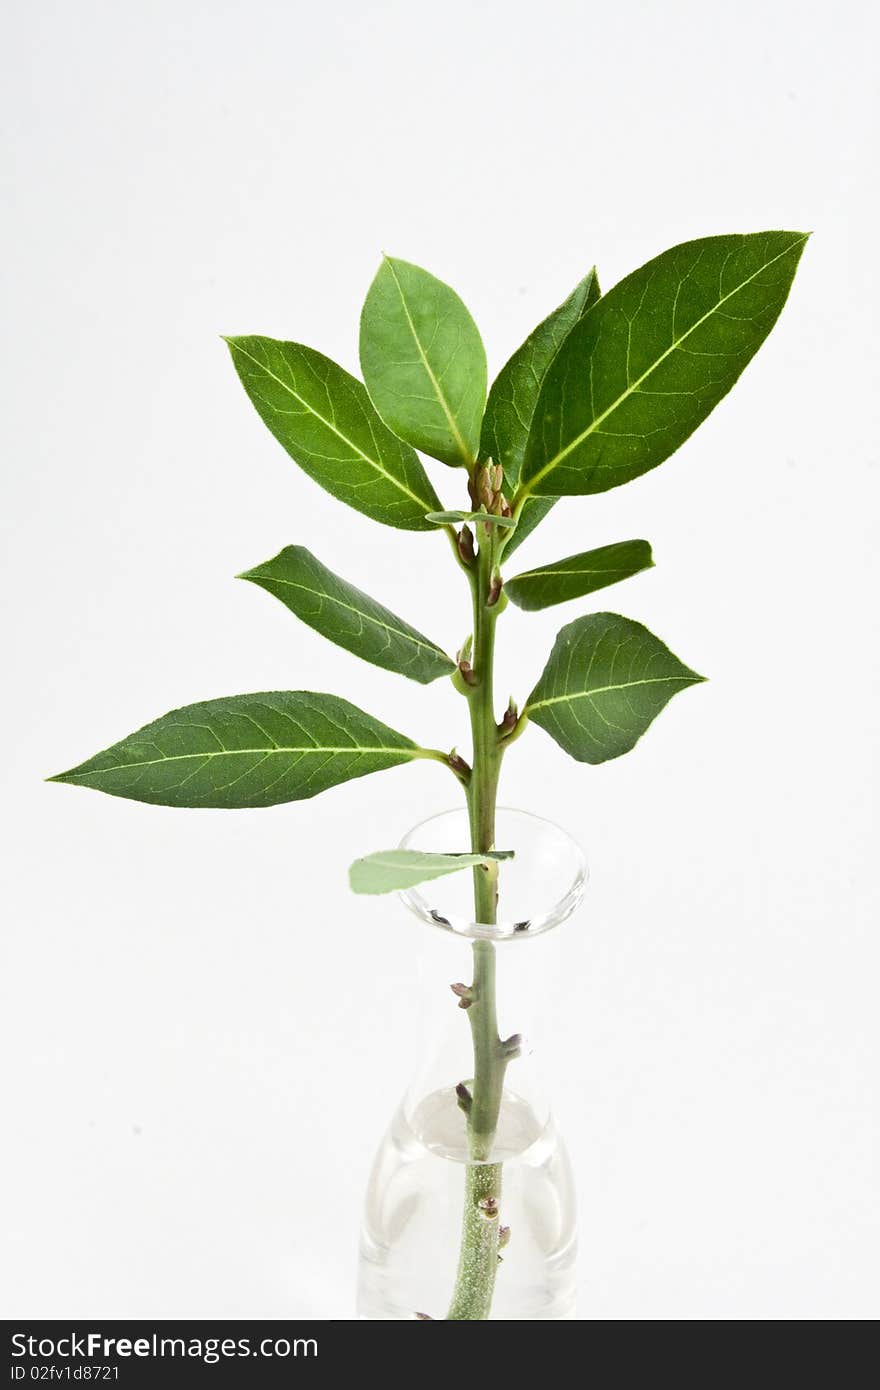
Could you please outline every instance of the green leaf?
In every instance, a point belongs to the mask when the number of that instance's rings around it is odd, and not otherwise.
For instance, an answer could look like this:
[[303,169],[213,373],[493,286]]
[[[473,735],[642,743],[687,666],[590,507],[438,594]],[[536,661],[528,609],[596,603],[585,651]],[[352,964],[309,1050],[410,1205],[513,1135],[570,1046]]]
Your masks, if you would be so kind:
[[602,547],[520,574],[505,582],[505,592],[512,601],[524,610],[535,611],[588,594],[613,584],[653,566],[653,561],[650,544],[643,540],[631,540]]
[[643,625],[612,613],[596,613],[578,619],[560,630],[547,664],[524,709],[529,719],[544,728],[575,760],[596,764],[628,753],[675,692],[705,680],[685,665]]
[[373,407],[363,384],[321,353],[301,345],[254,336],[226,338],[238,375],[259,415],[282,446],[307,474],[337,498],[383,524],[410,530],[430,530],[424,514],[441,505],[417,455],[385,426]]
[[522,476],[526,493],[554,496],[600,492],[620,485],[659,465],[683,443],[733,385],[771,329],[784,305],[806,238],[801,233],[775,231],[756,234],[712,237],[675,246],[633,273],[604,295],[570,332],[546,376],[532,424]]
[[457,524],[469,521],[481,522],[507,529],[515,527],[517,522],[511,517],[497,516],[484,511],[443,511],[428,513],[426,519],[437,525]]
[[197,703],[169,713],[76,767],[49,780],[87,785],[116,796],[168,806],[238,808],[267,806],[308,798],[337,784],[426,755],[417,745],[345,700],[328,694],[296,691],[247,694]]
[[[483,424],[480,451],[481,458],[492,457],[503,465],[505,494],[510,498],[519,480],[529,432],[541,385],[556,353],[573,326],[601,296],[595,267],[578,285],[566,301],[541,323],[501,370],[490,392]],[[508,559],[548,514],[555,503],[555,497],[531,496],[524,499],[514,534],[506,542],[504,554]]]
[[349,879],[351,889],[358,894],[382,894],[405,889],[467,868],[513,857],[513,851],[494,851],[483,853],[442,854],[404,849],[375,852],[357,860],[350,866]]
[[376,601],[332,572],[303,546],[288,546],[273,559],[239,575],[270,592],[297,616],[325,637],[375,665],[399,673],[424,684],[448,674],[455,669],[455,663],[439,647]]
[[485,352],[477,327],[458,295],[447,285],[413,264],[386,256],[368,292],[361,316],[360,360],[369,395],[382,418],[400,438],[449,465],[469,465],[475,460],[486,396],[487,374]]
[[538,325],[501,370],[490,390],[482,426],[479,457],[483,460],[490,458],[504,468],[504,493],[511,498],[519,481],[531,424],[541,386],[552,361],[571,329],[600,296],[595,266],[575,288],[566,300]]
[[557,498],[540,496],[528,496],[524,498],[514,532],[506,543],[504,550],[504,558],[508,560],[511,555],[545,518],[556,503]]

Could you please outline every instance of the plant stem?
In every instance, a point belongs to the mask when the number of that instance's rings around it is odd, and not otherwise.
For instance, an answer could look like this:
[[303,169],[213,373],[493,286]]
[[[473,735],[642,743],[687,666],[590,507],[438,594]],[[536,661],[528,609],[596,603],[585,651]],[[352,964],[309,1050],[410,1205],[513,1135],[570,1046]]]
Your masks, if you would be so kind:
[[[489,1162],[499,1117],[507,1062],[498,1032],[495,991],[495,947],[490,940],[473,941],[473,1001],[467,1011],[473,1039],[474,1065],[468,1120],[469,1161],[466,1168],[465,1203],[459,1264],[448,1320],[484,1320],[489,1318],[498,1263],[502,1164]],[[499,610],[489,602],[494,563],[494,528],[484,527],[475,574],[471,576],[474,610],[473,671],[476,679],[468,694],[473,744],[473,765],[468,790],[472,850],[481,852],[494,848],[496,800],[502,752],[494,710],[493,687],[495,626]],[[475,921],[485,924],[496,923],[498,865],[494,863],[474,869]]]

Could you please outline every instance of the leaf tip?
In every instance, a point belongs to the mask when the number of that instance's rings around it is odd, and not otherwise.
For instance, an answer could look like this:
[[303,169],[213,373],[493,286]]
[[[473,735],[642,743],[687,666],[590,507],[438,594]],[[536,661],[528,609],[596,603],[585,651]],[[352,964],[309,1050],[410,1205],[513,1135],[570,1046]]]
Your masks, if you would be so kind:
[[72,783],[76,781],[77,768],[73,768],[64,772],[48,776],[43,779],[45,783]]
[[684,668],[688,671],[687,684],[693,686],[704,683],[708,683],[710,677],[708,677],[696,672],[689,668]]
[[803,232],[801,231],[790,231],[785,234],[795,238],[788,250],[790,252],[795,251],[798,260],[799,260],[806,245],[813,234],[812,230]]

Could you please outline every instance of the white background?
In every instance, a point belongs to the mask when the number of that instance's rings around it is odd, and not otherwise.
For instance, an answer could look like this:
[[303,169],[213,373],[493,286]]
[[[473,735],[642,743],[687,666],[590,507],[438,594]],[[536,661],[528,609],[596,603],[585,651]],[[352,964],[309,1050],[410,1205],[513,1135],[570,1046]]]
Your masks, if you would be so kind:
[[[423,264],[457,287],[483,329],[492,371],[595,260],[605,287],[673,242],[715,232],[782,227],[815,231],[782,320],[735,390],[673,460],[628,488],[562,505],[521,554],[537,561],[634,535],[653,541],[658,566],[600,602],[646,622],[712,681],[677,698],[632,756],[595,770],[573,763],[537,728],[510,756],[502,799],[559,819],[587,846],[594,879],[588,904],[567,929],[569,1004],[555,1031],[552,1093],[576,1163],[582,1220],[581,1315],[584,1319],[868,1319],[877,1316],[877,873],[871,862],[877,745],[877,19],[869,3],[463,3],[14,1],[4,23],[4,624],[3,1313],[7,1316],[351,1316],[355,1234],[371,1153],[408,1074],[418,1001],[409,988],[419,929],[397,904],[350,899],[344,869],[356,854],[392,843],[416,818],[454,802],[456,787],[436,765],[398,769],[285,808],[241,813],[161,810],[41,782],[177,704],[238,691],[303,687],[341,692],[415,737],[445,746],[464,741],[463,706],[443,682],[423,690],[334,649],[235,573],[298,541],[453,650],[467,627],[466,595],[442,539],[381,528],[335,502],[298,471],[253,414],[218,334],[257,332],[309,342],[355,371],[358,310],[382,249]],[[527,694],[558,627],[589,605],[504,619],[500,687]],[[450,503],[459,478],[438,465],[432,473]]]

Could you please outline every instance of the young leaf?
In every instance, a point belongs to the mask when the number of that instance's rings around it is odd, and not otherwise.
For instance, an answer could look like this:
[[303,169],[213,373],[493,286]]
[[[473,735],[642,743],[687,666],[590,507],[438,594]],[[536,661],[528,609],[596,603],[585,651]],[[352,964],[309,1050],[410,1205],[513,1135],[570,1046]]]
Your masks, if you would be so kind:
[[628,753],[675,692],[705,680],[685,665],[643,625],[612,613],[596,613],[578,619],[560,630],[547,664],[524,709],[529,719],[543,727],[575,760],[596,764]]
[[325,637],[375,665],[401,674],[425,684],[453,671],[456,665],[442,650],[415,629],[370,597],[332,572],[303,546],[288,546],[273,559],[238,576],[260,586],[281,600],[292,612]]
[[402,529],[430,531],[425,514],[441,505],[414,450],[395,436],[380,420],[362,383],[324,355],[302,345],[253,336],[226,338],[236,370],[257,412],[279,442],[308,475],[337,498],[378,521]]
[[442,511],[428,514],[426,519],[437,525],[457,524],[469,521],[475,521],[508,529],[513,528],[516,524],[512,517],[497,516],[485,511],[476,512],[454,511]]
[[75,768],[49,780],[81,784],[121,797],[168,806],[238,808],[267,806],[308,798],[334,785],[426,755],[423,749],[345,700],[328,694],[296,691],[247,694],[198,703],[170,712]]
[[775,231],[756,234],[712,237],[683,244],[662,254],[609,290],[570,332],[546,376],[533,419],[522,476],[525,493],[554,496],[600,492],[620,485],[659,465],[685,441],[733,385],[768,334],[784,305],[806,238],[801,233]]
[[650,543],[643,540],[632,540],[602,547],[520,574],[504,583],[507,597],[524,610],[535,611],[588,594],[613,584],[653,566]]
[[495,851],[484,853],[468,853],[446,854],[403,849],[395,849],[371,854],[354,861],[349,870],[350,887],[357,894],[380,894],[407,889],[420,883],[435,879],[463,869],[513,857],[513,851]]
[[368,292],[361,316],[360,357],[366,387],[380,416],[400,438],[451,466],[469,465],[475,460],[486,396],[487,371],[485,353],[478,329],[462,301],[450,287],[413,264],[386,256]]
[[573,326],[600,297],[595,266],[561,305],[539,324],[501,370],[490,390],[482,426],[479,457],[483,460],[491,458],[504,469],[504,492],[511,498],[519,480],[531,423],[542,382],[553,359]]

